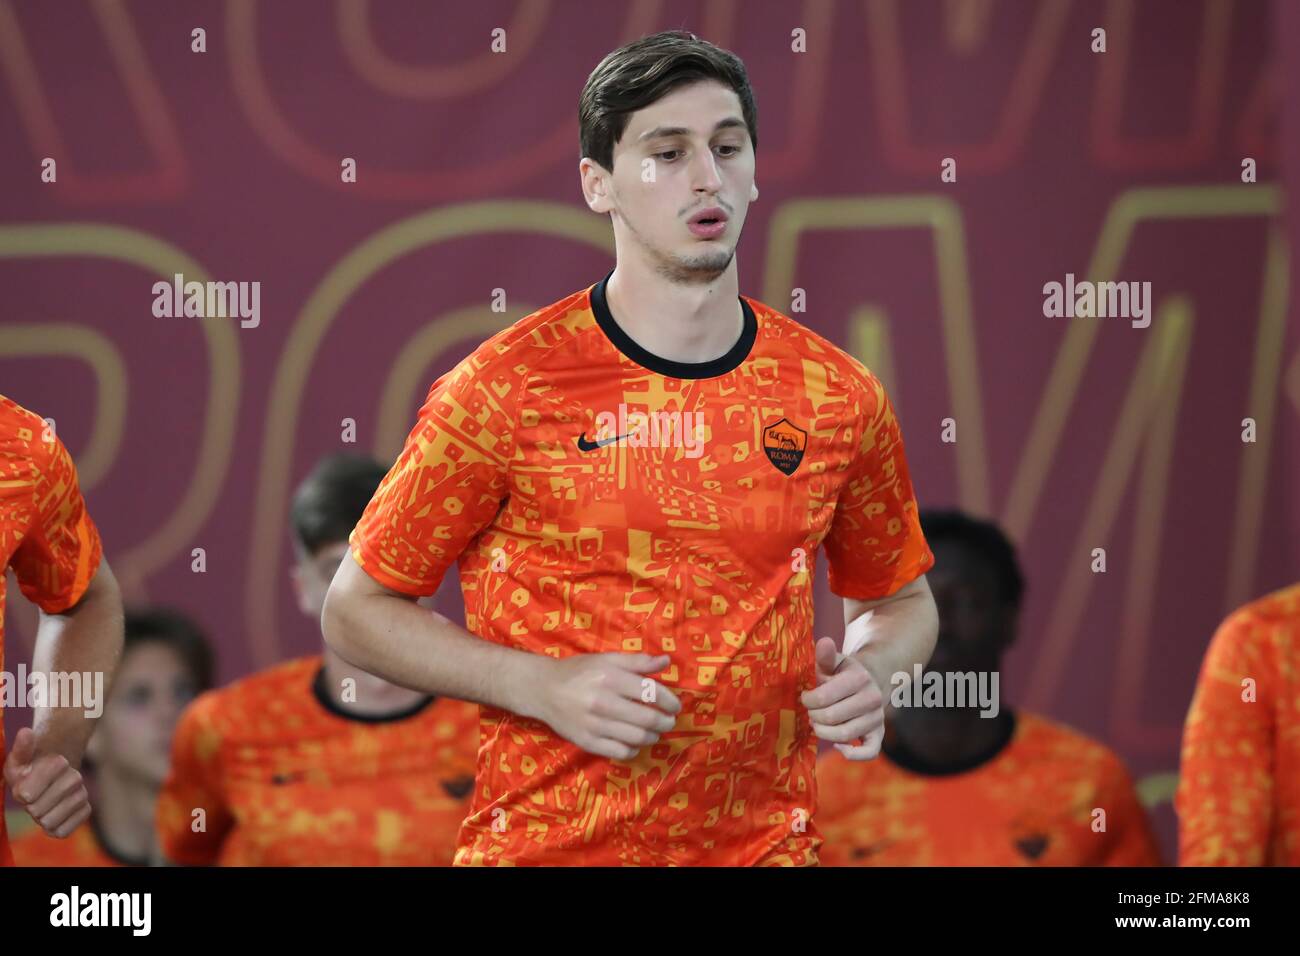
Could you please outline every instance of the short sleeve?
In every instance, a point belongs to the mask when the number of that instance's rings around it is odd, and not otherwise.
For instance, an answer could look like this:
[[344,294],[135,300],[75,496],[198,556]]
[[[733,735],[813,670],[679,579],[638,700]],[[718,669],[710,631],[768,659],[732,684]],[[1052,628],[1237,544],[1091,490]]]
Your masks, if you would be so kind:
[[828,558],[829,590],[840,596],[870,601],[890,596],[934,566],[934,558],[922,533],[899,424],[884,388],[875,376],[867,371],[858,452],[841,491],[830,529],[822,545]]
[[212,865],[218,862],[222,846],[233,824],[233,818],[226,803],[220,777],[221,741],[209,718],[209,711],[216,699],[208,695],[200,695],[182,714],[173,735],[171,766],[156,803],[155,815],[161,850],[168,861],[182,865]]
[[11,565],[23,594],[48,614],[60,613],[75,605],[84,593],[95,573],[102,557],[102,546],[99,534],[88,513],[80,491],[75,466],[61,441],[52,433],[47,441],[37,438],[32,441],[34,476],[33,518],[11,560]]
[[476,361],[473,355],[433,384],[399,458],[382,482],[350,536],[353,558],[374,580],[388,588],[412,596],[434,595],[445,573],[472,540],[494,519],[508,493],[508,465],[514,449],[515,414],[521,386],[512,376],[503,375]]
[[1273,705],[1283,691],[1270,655],[1269,635],[1246,611],[1238,611],[1219,627],[1206,654],[1184,728],[1176,806],[1179,822],[1179,864],[1185,866],[1264,866],[1273,826],[1275,722]]

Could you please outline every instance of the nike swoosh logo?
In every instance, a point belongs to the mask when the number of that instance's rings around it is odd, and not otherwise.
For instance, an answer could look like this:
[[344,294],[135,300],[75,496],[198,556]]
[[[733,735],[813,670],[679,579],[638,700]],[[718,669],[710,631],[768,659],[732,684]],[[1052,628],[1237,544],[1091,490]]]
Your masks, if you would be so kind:
[[584,432],[578,439],[578,446],[581,451],[588,452],[606,445],[612,444],[629,436],[624,435],[593,442],[587,439]]

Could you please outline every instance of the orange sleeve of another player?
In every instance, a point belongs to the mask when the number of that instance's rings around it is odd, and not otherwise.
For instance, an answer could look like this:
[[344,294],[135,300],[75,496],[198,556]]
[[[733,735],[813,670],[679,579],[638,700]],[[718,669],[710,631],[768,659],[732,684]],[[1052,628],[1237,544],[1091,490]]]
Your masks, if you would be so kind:
[[1099,789],[1099,804],[1106,812],[1105,846],[1098,864],[1106,866],[1154,867],[1162,865],[1158,845],[1147,814],[1139,799],[1130,775],[1119,758],[1113,756],[1104,763]]
[[884,388],[875,376],[867,371],[860,448],[848,480],[840,494],[831,527],[823,543],[828,560],[829,589],[839,596],[871,601],[891,595],[934,566],[934,558],[922,534],[899,423]]
[[65,447],[53,433],[44,436],[45,422],[35,418],[32,428],[40,427],[30,445],[36,470],[34,513],[35,519],[13,557],[11,564],[23,594],[48,614],[65,612],[81,598],[98,567],[103,552],[100,537],[86,509],[79,487],[75,467]]
[[183,865],[210,865],[217,862],[221,847],[234,821],[224,798],[220,775],[221,739],[213,727],[209,714],[214,698],[206,694],[196,699],[182,714],[173,736],[171,766],[157,803],[156,820],[162,854],[171,862]]
[[1207,651],[1184,728],[1179,785],[1176,802],[1179,819],[1179,864],[1193,866],[1263,866],[1272,828],[1274,732],[1274,696],[1279,688],[1267,633],[1254,625],[1247,611],[1230,616],[1216,633]]
[[514,447],[514,413],[522,386],[517,377],[492,371],[490,342],[434,383],[396,463],[382,482],[349,539],[354,559],[373,579],[392,590],[415,596],[433,595],[446,572],[470,541],[495,517],[507,493],[507,469]]

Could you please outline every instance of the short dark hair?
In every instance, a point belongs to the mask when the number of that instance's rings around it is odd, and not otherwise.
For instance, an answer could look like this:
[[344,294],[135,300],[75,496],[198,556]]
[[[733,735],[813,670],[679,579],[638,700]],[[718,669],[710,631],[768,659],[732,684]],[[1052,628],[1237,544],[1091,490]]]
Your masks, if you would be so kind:
[[941,540],[952,540],[976,553],[993,569],[998,580],[999,596],[1004,602],[1015,607],[1020,607],[1025,588],[1025,584],[1014,546],[998,526],[990,522],[972,517],[958,510],[944,510],[928,509],[920,511],[920,521],[923,535],[930,546]]
[[214,671],[214,656],[210,642],[198,624],[188,616],[174,609],[164,607],[128,608],[124,614],[124,655],[133,648],[146,643],[160,643],[172,649],[181,658],[189,672],[199,693],[213,687]]
[[387,473],[388,468],[376,459],[357,455],[337,454],[322,459],[296,490],[291,507],[290,519],[293,533],[299,543],[310,555],[328,545],[346,541]]
[[743,62],[734,54],[684,31],[667,31],[638,39],[608,54],[589,75],[581,94],[579,104],[580,158],[588,157],[612,172],[614,146],[622,137],[631,114],[650,105],[680,86],[703,80],[716,80],[731,88],[738,96],[753,148],[758,151],[757,108]]

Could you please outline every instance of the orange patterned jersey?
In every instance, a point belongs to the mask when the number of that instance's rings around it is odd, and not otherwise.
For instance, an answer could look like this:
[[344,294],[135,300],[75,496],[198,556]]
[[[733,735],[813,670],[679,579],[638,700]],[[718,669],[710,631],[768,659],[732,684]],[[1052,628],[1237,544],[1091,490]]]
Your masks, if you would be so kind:
[[351,536],[354,558],[377,582],[406,595],[433,595],[450,564],[458,562],[468,629],[489,641],[556,659],[581,653],[622,652],[669,656],[670,667],[657,676],[683,703],[675,728],[627,762],[584,753],[541,722],[485,706],[473,809],[461,833],[457,864],[718,865],[814,865],[819,835],[807,821],[814,808],[816,743],[800,693],[816,685],[812,628],[814,555],[824,548],[833,592],[861,599],[888,597],[934,564],[920,527],[898,422],[881,383],[854,358],[787,317],[746,296],[738,299],[743,331],[730,352],[705,364],[667,361],[638,346],[614,321],[604,296],[605,280],[522,319],[490,339],[433,384],[403,450]]
[[1179,861],[1181,865],[1300,866],[1300,587],[1299,583],[1266,596],[1235,611],[1218,629],[1206,654],[1184,730],[1177,807],[1179,819]]
[[1002,712],[1005,731],[996,753],[971,768],[949,768],[941,774],[902,750],[892,735],[886,751],[873,761],[849,762],[833,750],[818,763],[821,805],[817,821],[826,839],[820,855],[825,866],[1160,866],[1158,850],[1148,820],[1122,762],[1109,749],[1065,727],[1033,714]]
[[450,699],[431,700],[408,713],[382,719],[345,714],[327,690],[320,657],[310,657],[285,663],[200,696],[185,711],[175,732],[171,770],[159,799],[157,815],[161,847],[166,858],[179,864],[245,866],[313,866],[450,865],[460,823],[467,812],[477,744],[477,707]]
[[132,861],[125,860],[110,852],[97,834],[92,823],[88,820],[64,839],[55,838],[35,826],[13,839],[11,846],[16,866],[23,867],[114,867],[130,865]]
[[[6,568],[13,570],[23,595],[51,615],[67,610],[82,597],[101,560],[101,541],[80,494],[75,466],[60,440],[42,418],[0,395],[0,669],[3,665],[3,623],[5,611]],[[0,865],[12,865],[3,817],[0,813]],[[4,759],[3,727],[0,723],[0,765]]]

